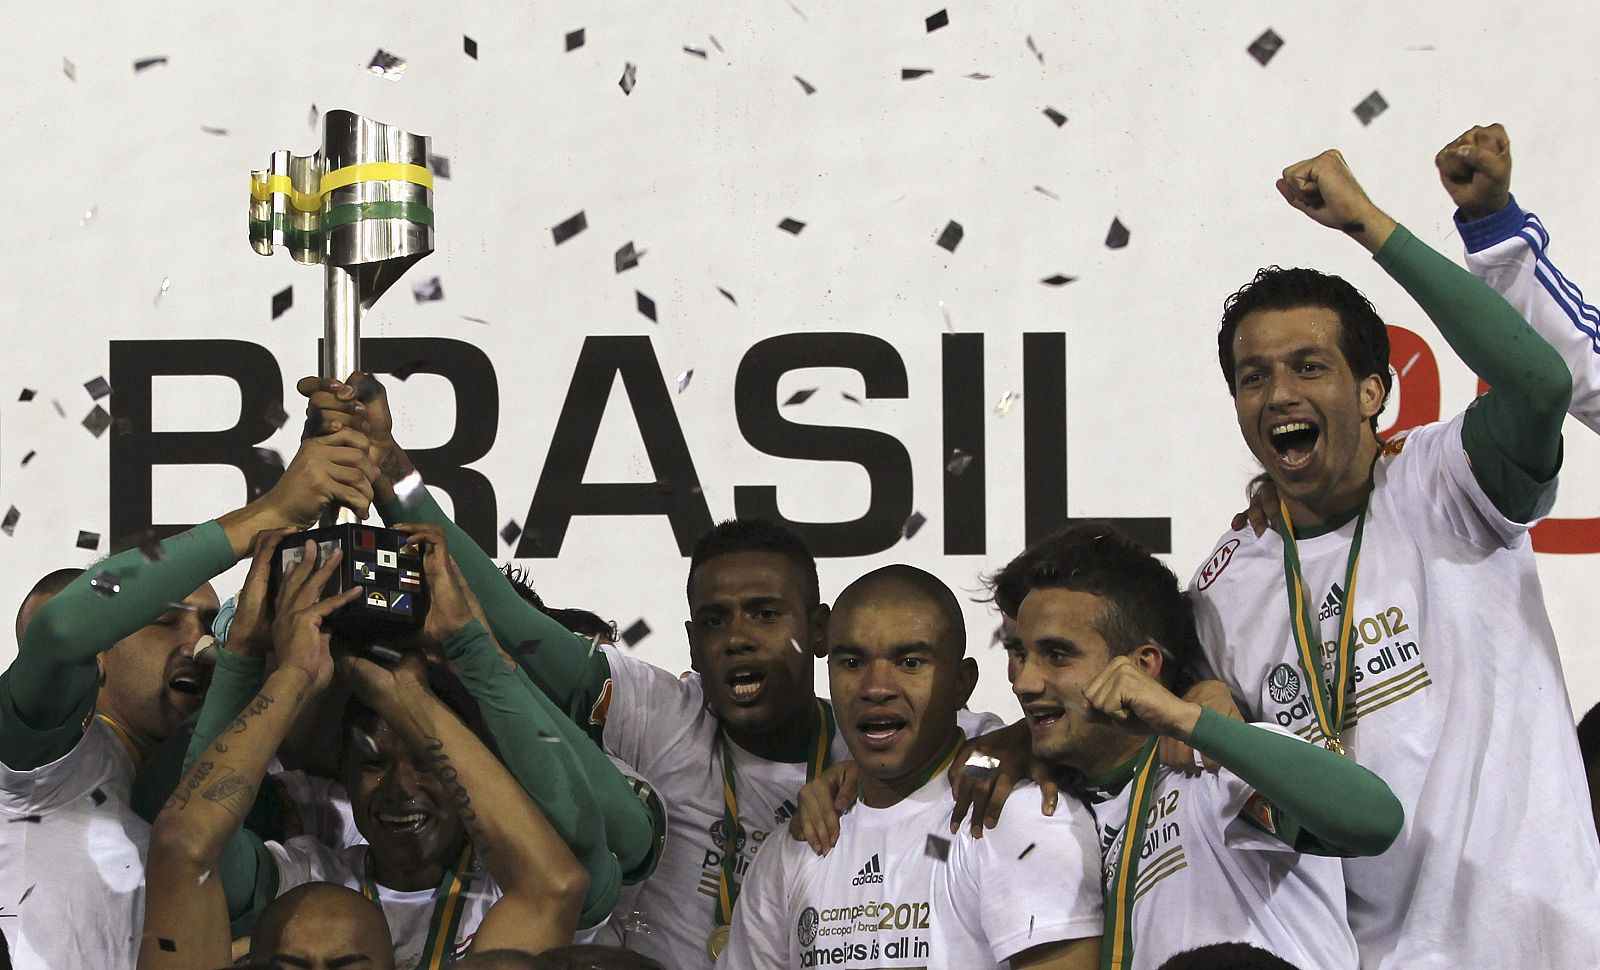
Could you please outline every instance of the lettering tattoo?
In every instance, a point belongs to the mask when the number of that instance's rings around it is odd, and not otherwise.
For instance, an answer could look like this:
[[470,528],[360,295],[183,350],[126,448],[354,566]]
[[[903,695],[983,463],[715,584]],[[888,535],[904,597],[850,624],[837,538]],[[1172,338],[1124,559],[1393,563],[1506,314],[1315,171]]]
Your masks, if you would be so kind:
[[222,807],[235,816],[242,818],[254,801],[254,788],[246,781],[244,777],[230,768],[224,766],[214,781],[201,792],[202,797]]
[[444,788],[447,799],[454,808],[480,860],[487,857],[493,850],[473,808],[470,794],[460,781],[458,772],[452,763],[442,740],[433,736],[424,736],[424,753],[430,771]]

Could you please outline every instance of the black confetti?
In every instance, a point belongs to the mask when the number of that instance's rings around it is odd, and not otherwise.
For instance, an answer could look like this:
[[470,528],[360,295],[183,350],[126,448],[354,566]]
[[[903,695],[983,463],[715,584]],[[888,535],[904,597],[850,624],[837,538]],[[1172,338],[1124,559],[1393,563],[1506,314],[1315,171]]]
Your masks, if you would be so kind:
[[1118,218],[1114,218],[1113,222],[1110,227],[1104,244],[1111,249],[1121,249],[1128,245],[1130,238],[1129,230],[1122,224]]
[[637,70],[636,65],[631,62],[625,62],[625,67],[622,76],[618,82],[625,95],[630,95],[636,84],[636,80]]
[[841,397],[845,400],[857,405],[862,404],[861,399],[848,392],[841,392]]
[[1353,109],[1354,113],[1363,126],[1368,125],[1388,108],[1387,102],[1378,91],[1375,90]]
[[1068,120],[1066,116],[1052,107],[1045,107],[1042,112],[1058,127],[1063,126]]
[[99,438],[112,423],[110,415],[104,408],[97,404],[86,416],[81,423],[94,437]]
[[369,63],[368,68],[370,72],[386,79],[398,81],[408,64],[404,58],[382,49],[378,49]]
[[725,52],[723,47],[714,35],[708,35],[708,37],[714,47],[721,53]]
[[136,73],[144,71],[151,67],[168,64],[168,59],[166,56],[160,56],[135,60],[133,67]]
[[1044,57],[1042,53],[1036,45],[1031,35],[1026,37],[1026,45],[1029,51],[1036,57],[1040,64],[1044,64]]
[[466,315],[461,315],[461,319],[487,326],[490,322],[485,319]]
[[276,429],[280,429],[288,422],[288,414],[285,412],[280,403],[274,401],[264,412],[263,417]]
[[15,506],[11,506],[0,523],[0,530],[9,536],[14,535],[16,525],[20,517],[19,511]]
[[1036,184],[1033,188],[1037,192],[1053,200],[1060,201],[1061,197],[1052,191]]
[[390,374],[400,381],[405,381],[411,376],[427,367],[430,362],[426,359],[419,359],[404,363],[390,370]]
[[914,511],[904,524],[902,530],[903,537],[908,540],[914,537],[927,521],[926,517],[918,511]]
[[1036,843],[1030,843],[1022,852],[1018,857],[1019,861],[1025,858],[1033,851],[1036,846]]
[[651,633],[651,629],[643,619],[640,619],[621,632],[620,636],[625,645],[632,648],[645,638]]
[[85,388],[93,400],[99,400],[111,394],[112,389],[108,382],[102,377],[97,377],[83,384]]
[[950,840],[930,833],[927,838],[925,854],[942,862],[947,861],[950,848]]
[[36,391],[28,388],[23,388],[19,397],[19,402],[28,402],[34,399],[36,395]]
[[276,319],[293,306],[293,289],[291,285],[274,294],[272,301],[272,319]]
[[570,52],[585,45],[585,28],[580,28],[570,32],[565,35],[565,51]]
[[964,230],[960,224],[952,220],[947,223],[937,240],[937,245],[953,253],[963,238]]
[[780,223],[778,227],[784,231],[797,236],[805,227],[806,223],[790,218],[784,218]]
[[703,60],[708,59],[707,52],[703,49],[686,46],[684,46],[683,51],[688,54],[695,56]]
[[228,129],[216,127],[201,125],[200,130],[205,133],[217,136],[225,136],[229,134]]
[[817,392],[817,388],[806,388],[797,391],[792,394],[789,399],[785,401],[783,406],[792,406],[802,404]]
[[635,249],[634,243],[630,240],[617,250],[614,255],[614,270],[618,274],[638,266],[641,253]]
[[1261,66],[1265,67],[1283,45],[1283,39],[1273,30],[1269,28],[1253,41],[1248,48],[1248,52]]
[[77,537],[76,546],[81,549],[93,550],[97,549],[100,541],[100,535],[96,533],[80,530]]
[[991,79],[992,76],[988,74],[980,72],[975,72],[964,75],[965,78],[974,80],[983,81]]
[[30,450],[23,458],[21,461],[21,466],[26,467],[36,455],[37,451]]
[[806,80],[795,74],[794,79],[802,88],[806,95],[811,95],[816,92],[816,88]]
[[929,74],[934,73],[932,69],[903,68],[901,71],[901,80],[910,80],[919,78]]
[[314,128],[316,127],[320,119],[320,112],[316,104],[313,103],[310,107],[308,115],[308,126]]
[[476,41],[469,36],[463,35],[463,46],[465,54],[474,60],[478,59],[478,45]]
[[147,529],[140,537],[138,541],[138,547],[146,562],[157,562],[165,559],[165,552],[154,532]]
[[90,579],[90,586],[97,593],[108,598],[116,595],[121,590],[121,581],[118,575],[109,571],[102,571]]
[[27,900],[36,887],[36,884],[32,884],[26,889],[18,900],[16,905],[20,905]]
[[160,949],[165,952],[175,952],[177,948],[175,944],[171,939],[158,937],[157,941]]
[[1040,280],[1043,284],[1054,287],[1059,287],[1075,281],[1076,278],[1061,274],[1057,274]]
[[560,245],[587,229],[588,225],[585,212],[580,210],[577,214],[560,223],[552,229],[553,236],[555,245]]
[[30,823],[37,824],[42,823],[43,819],[41,815],[34,814],[13,818],[8,820],[9,823]]
[[655,301],[641,292],[636,290],[636,305],[638,312],[645,316],[653,322],[658,322],[657,313]]
[[417,282],[411,285],[415,303],[420,303],[440,301],[444,299],[441,281],[437,275]]
[[522,533],[522,528],[513,520],[509,520],[500,532],[500,536],[505,544],[510,545],[514,543]]
[[727,290],[721,287],[716,287],[719,293],[727,299],[733,305],[737,306],[737,301],[733,294]]
[[428,161],[428,168],[440,179],[449,179],[451,175],[451,159],[445,156],[435,155],[430,155]]
[[52,398],[51,403],[54,409],[57,413],[59,417],[64,418],[66,417],[66,413],[63,407],[58,400]]
[[949,25],[949,18],[947,10],[943,9],[925,18],[925,22],[926,32],[930,33]]

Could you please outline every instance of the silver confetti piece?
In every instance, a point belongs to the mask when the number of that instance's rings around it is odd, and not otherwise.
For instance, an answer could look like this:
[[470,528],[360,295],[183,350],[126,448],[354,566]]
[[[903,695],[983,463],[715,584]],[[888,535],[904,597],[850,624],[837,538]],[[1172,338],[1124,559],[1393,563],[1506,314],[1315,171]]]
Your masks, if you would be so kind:
[[952,451],[951,457],[946,464],[946,472],[953,476],[959,476],[966,472],[975,460],[975,456],[964,452],[958,448]]
[[1012,391],[1007,391],[1002,396],[994,408],[994,413],[999,417],[1005,417],[1012,409],[1021,396]]
[[693,369],[689,369],[678,374],[677,379],[678,394],[683,393],[689,385],[692,379],[694,373]]
[[398,81],[408,65],[406,59],[380,48],[375,53],[367,67],[370,72],[385,79]]

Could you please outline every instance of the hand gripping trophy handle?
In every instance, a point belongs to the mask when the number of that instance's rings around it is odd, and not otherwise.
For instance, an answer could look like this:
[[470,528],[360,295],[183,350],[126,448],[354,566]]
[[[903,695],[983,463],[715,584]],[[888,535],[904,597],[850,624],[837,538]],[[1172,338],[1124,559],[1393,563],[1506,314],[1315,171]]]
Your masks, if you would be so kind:
[[[342,380],[360,368],[360,325],[363,314],[410,266],[434,250],[433,179],[428,166],[430,139],[342,110],[325,113],[322,149],[309,157],[274,151],[268,170],[251,172],[249,233],[252,246],[262,255],[271,255],[277,245],[288,249],[296,263],[324,265],[324,336],[319,365],[319,375]],[[404,535],[358,524],[352,511],[341,507],[326,517],[321,528],[291,537],[282,544],[274,579],[297,558],[306,538],[317,539],[322,556],[340,545],[346,551],[333,592],[360,582],[367,596],[339,612],[335,629],[350,636],[376,637],[417,627],[427,606],[419,559],[403,554]]]

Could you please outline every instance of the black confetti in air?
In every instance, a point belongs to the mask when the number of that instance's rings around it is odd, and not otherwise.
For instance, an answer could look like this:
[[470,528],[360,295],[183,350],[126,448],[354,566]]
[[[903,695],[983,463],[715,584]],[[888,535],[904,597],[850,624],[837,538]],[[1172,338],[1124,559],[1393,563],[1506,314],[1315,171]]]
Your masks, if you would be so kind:
[[110,571],[102,571],[90,579],[90,587],[97,593],[108,598],[112,597],[119,593],[121,588],[120,576]]
[[655,301],[641,292],[636,290],[636,305],[638,312],[645,316],[653,322],[658,322],[657,313]]
[[1368,125],[1388,108],[1387,102],[1378,91],[1375,90],[1353,109],[1356,116],[1363,126]]
[[15,506],[11,506],[5,515],[3,520],[0,520],[0,530],[9,536],[13,535],[20,516],[19,510]]
[[559,246],[587,228],[587,221],[585,212],[581,210],[576,214],[558,224],[552,230],[555,245]]
[[1063,126],[1068,120],[1065,115],[1052,107],[1045,107],[1042,112],[1058,127]]
[[996,626],[991,635],[990,648],[1001,644],[1003,641],[1004,626]]
[[641,254],[636,250],[633,241],[628,241],[614,253],[614,270],[618,274],[638,266]]
[[806,95],[811,95],[816,92],[816,88],[806,80],[795,74],[794,79],[802,88]]
[[901,80],[910,80],[919,78],[929,74],[934,73],[932,69],[901,68]]
[[280,429],[288,422],[288,416],[282,407],[280,403],[274,402],[268,406],[263,416],[275,429]]
[[433,276],[413,284],[412,289],[415,302],[420,303],[440,301],[444,299],[441,282],[439,276]]
[[316,104],[313,103],[310,107],[308,114],[308,126],[314,128],[316,127],[320,119],[320,112]]
[[16,905],[20,905],[27,900],[36,887],[37,884],[33,884],[26,889],[19,898]]
[[807,388],[795,391],[785,402],[783,406],[792,406],[802,404],[816,393],[817,388]]
[[570,52],[585,45],[585,29],[581,28],[570,32],[565,35],[565,51]]
[[793,235],[798,235],[805,227],[806,223],[790,218],[785,218],[778,224],[780,229]]
[[1022,852],[1018,857],[1019,861],[1025,858],[1033,851],[1036,846],[1036,843],[1030,843]]
[[952,220],[947,223],[937,240],[937,245],[953,253],[963,238],[964,230],[960,224]]
[[506,524],[500,531],[500,535],[504,543],[508,545],[513,544],[522,533],[522,529],[514,520],[510,520]]
[[965,78],[974,80],[983,81],[991,79],[992,76],[988,74],[980,72],[975,72],[964,75]]
[[1253,41],[1248,48],[1248,52],[1261,66],[1265,67],[1283,45],[1283,39],[1273,30],[1269,28]]
[[685,46],[681,49],[686,53],[704,60],[709,58],[705,50],[688,46]]
[[848,392],[841,392],[841,397],[845,400],[857,405],[862,404],[861,399]]
[[926,517],[918,511],[914,511],[904,524],[902,531],[903,537],[908,540],[914,537],[927,521]]
[[618,83],[625,95],[630,95],[636,84],[636,80],[637,70],[636,65],[631,62],[625,62],[625,67],[622,75]]
[[406,59],[382,49],[378,49],[369,63],[368,68],[369,72],[389,80],[397,81],[408,65]]
[[25,387],[21,392],[19,398],[19,402],[28,402],[34,399],[36,395],[36,391]]
[[445,156],[435,155],[430,155],[428,161],[428,168],[440,179],[449,179],[451,175],[451,159]]
[[1044,57],[1042,53],[1036,45],[1031,35],[1026,37],[1026,45],[1029,51],[1034,55],[1041,65],[1044,63]]
[[63,58],[63,72],[68,79],[75,82],[76,79],[75,66],[69,59]]
[[108,382],[102,377],[97,377],[83,384],[85,388],[93,400],[98,400],[112,394],[112,389]]
[[176,945],[171,939],[158,937],[157,941],[159,949],[165,952],[176,952]]
[[1113,222],[1110,227],[1104,244],[1111,249],[1121,249],[1128,245],[1130,238],[1129,230],[1122,224],[1118,218],[1114,218]]
[[943,9],[925,18],[925,22],[926,32],[930,33],[949,25],[949,18],[947,10]]
[[719,53],[725,52],[723,47],[714,35],[708,35],[708,38]]
[[58,400],[52,398],[51,403],[60,418],[65,418],[66,414],[65,410]]
[[948,474],[958,477],[967,471],[975,460],[975,456],[957,448],[952,451],[950,459],[946,462],[946,470]]
[[950,848],[950,840],[936,835],[930,834],[927,839],[925,854],[942,862],[947,861]]
[[228,130],[223,128],[201,125],[200,130],[205,133],[217,136],[225,136],[229,134]]
[[79,530],[76,542],[77,548],[92,550],[97,549],[100,541],[100,535],[96,533]]
[[411,376],[427,367],[429,361],[425,359],[419,359],[404,363],[390,370],[390,374],[400,381],[405,381]]
[[737,301],[734,295],[727,290],[721,287],[716,287],[719,293],[727,299],[733,305],[737,306]]
[[490,322],[485,319],[466,315],[461,315],[461,319],[487,326]]
[[85,417],[81,423],[94,437],[99,438],[111,424],[111,417],[105,409],[97,404]]
[[292,285],[274,294],[271,306],[273,319],[277,319],[293,305],[293,290]]
[[138,547],[146,562],[157,562],[165,559],[165,552],[154,532],[147,529],[140,537],[138,541]]
[[30,823],[37,824],[42,823],[42,816],[37,814],[32,814],[14,818],[7,820],[11,823]]
[[1052,191],[1036,184],[1033,188],[1037,192],[1053,200],[1060,201],[1061,197]]
[[167,64],[169,59],[165,56],[160,56],[135,60],[133,67],[136,73],[144,71],[152,67]]
[[1043,284],[1054,287],[1059,287],[1072,282],[1077,278],[1061,274],[1057,274],[1040,280]]
[[632,648],[651,633],[651,629],[643,619],[640,619],[621,632],[620,636],[625,645]]
[[21,466],[26,467],[36,455],[37,451],[30,450],[23,458],[21,461]]
[[466,55],[474,60],[478,59],[478,45],[476,41],[469,36],[463,35],[463,48]]

